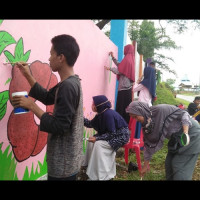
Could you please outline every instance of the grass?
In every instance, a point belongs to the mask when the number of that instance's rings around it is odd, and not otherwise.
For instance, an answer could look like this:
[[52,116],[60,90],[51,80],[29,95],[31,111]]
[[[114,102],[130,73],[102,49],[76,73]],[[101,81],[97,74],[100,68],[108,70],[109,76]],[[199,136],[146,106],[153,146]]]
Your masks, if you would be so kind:
[[[150,171],[144,175],[143,180],[165,180],[165,159],[167,152],[167,140],[165,140],[163,148],[159,151],[154,154],[151,161],[150,162]],[[131,171],[130,173],[125,169],[119,166],[117,166],[117,174],[114,180],[134,180],[139,181],[141,177],[140,177],[138,169],[137,171]],[[127,167],[124,160],[124,155],[123,155],[119,157],[116,157],[116,162],[120,164],[122,166]],[[135,153],[130,152],[129,155],[129,162],[137,163]],[[143,151],[141,151],[141,161],[143,165]]]

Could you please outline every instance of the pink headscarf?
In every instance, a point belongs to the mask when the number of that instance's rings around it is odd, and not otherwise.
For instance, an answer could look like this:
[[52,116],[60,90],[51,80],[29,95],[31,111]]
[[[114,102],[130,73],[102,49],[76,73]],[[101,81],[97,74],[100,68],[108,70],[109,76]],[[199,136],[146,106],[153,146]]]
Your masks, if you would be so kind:
[[[124,54],[125,56],[121,62],[118,66],[118,70],[119,72],[127,77],[134,82],[135,82],[135,46],[131,45],[133,44],[129,44],[124,47]],[[119,79],[119,74],[117,77],[118,81]]]

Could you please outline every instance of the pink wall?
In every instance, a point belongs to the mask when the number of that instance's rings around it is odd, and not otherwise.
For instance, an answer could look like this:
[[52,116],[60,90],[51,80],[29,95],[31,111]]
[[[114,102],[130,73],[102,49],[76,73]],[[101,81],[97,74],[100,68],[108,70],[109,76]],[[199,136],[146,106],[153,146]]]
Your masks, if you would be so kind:
[[[114,105],[116,76],[112,73],[111,76],[111,80],[109,83],[109,72],[104,69],[104,65],[109,66],[109,59],[108,55],[109,51],[113,51],[114,55],[118,55],[117,48],[101,30],[90,20],[4,20],[0,27],[0,31],[6,31],[17,41],[21,38],[23,38],[24,53],[31,50],[28,62],[31,63],[38,61],[49,64],[49,60],[51,44],[50,39],[56,35],[63,34],[69,34],[75,37],[80,47],[80,55],[74,67],[75,73],[79,75],[82,80],[84,111],[84,115],[88,117],[94,116],[91,109],[92,96],[103,94],[107,96]],[[11,72],[13,67],[10,65],[4,65],[6,58],[4,51],[8,51],[14,55],[16,44],[11,44],[4,49],[0,56],[0,93],[7,90],[10,90],[10,84],[12,83],[5,84],[8,78],[12,78]],[[22,161],[17,161],[16,171],[18,179],[22,179],[27,166],[30,172],[33,163],[34,171],[38,165],[38,161],[43,162],[46,151],[46,147],[45,145],[41,152],[36,155],[32,155]],[[0,145],[3,141],[3,145],[0,151],[4,152],[8,145],[10,144],[8,138],[8,129],[11,129],[12,124],[8,126],[8,120],[11,116],[13,108],[8,99],[7,104],[7,108],[5,116],[0,121]],[[15,83],[16,87],[21,88],[19,79]],[[39,120],[35,117],[34,118],[33,123],[39,124]],[[25,125],[26,132],[31,131],[29,127]],[[45,110],[46,108],[41,102],[39,105]],[[58,82],[59,78],[55,72]],[[9,151],[13,151],[11,147]],[[17,133],[14,134],[15,138]],[[18,123],[24,123],[19,121]],[[1,166],[4,163],[0,163]],[[114,63],[112,63],[113,67]]]

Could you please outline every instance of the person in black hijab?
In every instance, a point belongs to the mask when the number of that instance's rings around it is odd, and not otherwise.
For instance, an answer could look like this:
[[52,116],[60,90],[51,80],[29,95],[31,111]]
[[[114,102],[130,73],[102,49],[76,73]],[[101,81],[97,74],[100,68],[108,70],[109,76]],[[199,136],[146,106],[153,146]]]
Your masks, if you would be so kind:
[[88,128],[94,128],[97,133],[88,139],[89,143],[87,144],[86,157],[85,162],[82,166],[86,166],[88,165],[86,174],[88,175],[91,180],[107,180],[112,179],[116,175],[116,171],[115,156],[117,150],[128,142],[130,137],[128,125],[121,115],[112,109],[111,108],[111,104],[107,97],[103,95],[95,96],[93,98],[92,110],[97,113],[93,119],[91,120],[84,118],[84,125]]

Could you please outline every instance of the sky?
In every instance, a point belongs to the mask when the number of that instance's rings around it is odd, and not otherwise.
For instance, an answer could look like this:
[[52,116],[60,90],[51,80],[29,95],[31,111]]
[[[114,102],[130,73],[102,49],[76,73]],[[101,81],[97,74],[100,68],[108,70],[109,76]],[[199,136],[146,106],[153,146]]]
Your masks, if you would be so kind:
[[162,77],[164,82],[165,80],[169,78],[176,79],[176,85],[180,85],[182,79],[186,76],[190,80],[192,84],[195,84],[200,85],[200,68],[199,64],[200,54],[200,30],[192,28],[192,26],[188,24],[189,28],[186,32],[182,34],[178,34],[174,33],[174,29],[172,25],[167,25],[166,29],[167,33],[173,41],[177,44],[175,45],[183,47],[179,50],[162,50],[161,52],[166,56],[172,57],[174,60],[174,64],[172,61],[168,61],[169,67],[172,69],[176,71],[178,77],[176,77],[172,74],[165,72],[164,73]]

